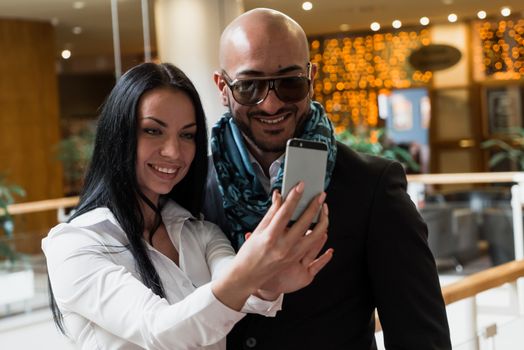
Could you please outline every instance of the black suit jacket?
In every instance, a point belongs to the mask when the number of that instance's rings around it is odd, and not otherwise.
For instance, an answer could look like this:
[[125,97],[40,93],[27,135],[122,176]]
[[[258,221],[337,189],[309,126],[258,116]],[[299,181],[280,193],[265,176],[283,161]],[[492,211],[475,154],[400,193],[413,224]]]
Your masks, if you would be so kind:
[[[329,207],[329,235],[325,248],[334,247],[334,258],[317,276],[311,285],[297,292],[285,295],[282,310],[273,318],[256,315],[248,315],[238,323],[228,337],[228,349],[338,349],[367,350],[376,348],[374,336],[374,311],[377,307],[384,334],[386,349],[409,349],[418,350],[451,349],[447,319],[434,260],[427,244],[427,228],[406,192],[406,178],[401,164],[380,158],[359,154],[339,143],[336,164],[327,193],[326,201]],[[206,219],[217,223],[228,233],[228,228],[216,182],[216,174],[213,167],[208,182],[205,215]]]

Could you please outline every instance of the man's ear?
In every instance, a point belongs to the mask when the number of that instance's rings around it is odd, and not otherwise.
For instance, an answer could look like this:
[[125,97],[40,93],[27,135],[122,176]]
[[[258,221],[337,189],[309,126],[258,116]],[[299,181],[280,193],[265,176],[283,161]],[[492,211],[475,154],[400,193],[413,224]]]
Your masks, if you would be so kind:
[[311,63],[311,78],[310,93],[309,91],[310,98],[313,98],[314,92],[314,79],[315,79],[318,67],[316,63]]
[[216,85],[220,92],[222,105],[227,106],[229,105],[229,97],[227,93],[227,85],[219,72],[215,71],[213,75],[213,79]]

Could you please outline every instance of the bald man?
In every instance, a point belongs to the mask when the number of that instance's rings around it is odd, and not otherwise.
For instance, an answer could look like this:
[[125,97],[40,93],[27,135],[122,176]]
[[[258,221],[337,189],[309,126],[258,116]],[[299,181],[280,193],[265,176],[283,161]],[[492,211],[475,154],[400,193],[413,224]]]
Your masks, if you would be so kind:
[[326,188],[330,225],[325,249],[334,248],[334,257],[309,287],[284,297],[283,310],[273,319],[248,314],[228,336],[228,349],[376,349],[374,334],[374,309],[378,310],[387,349],[451,349],[447,319],[434,260],[427,244],[427,228],[407,194],[405,174],[401,165],[395,162],[357,153],[335,141],[332,127],[322,106],[313,100],[313,81],[317,67],[310,63],[307,38],[302,28],[288,16],[270,9],[254,9],[236,18],[223,32],[220,43],[220,70],[213,75],[223,103],[229,110],[213,128],[211,142],[213,155],[206,195],[205,218],[219,224],[237,248],[244,242],[247,232],[252,231],[270,205],[270,193],[281,186],[286,140],[295,137],[325,142],[328,147]]

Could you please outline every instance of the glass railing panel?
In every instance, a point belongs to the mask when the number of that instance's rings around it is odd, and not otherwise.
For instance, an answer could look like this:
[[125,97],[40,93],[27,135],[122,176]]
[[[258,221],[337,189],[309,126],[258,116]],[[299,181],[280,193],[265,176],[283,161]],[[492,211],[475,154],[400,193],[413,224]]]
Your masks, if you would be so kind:
[[493,337],[484,339],[484,343],[489,347],[485,347],[485,349],[494,350],[520,350],[524,349],[524,315],[518,316],[507,322],[496,325],[496,333]]
[[459,343],[453,343],[452,345],[452,349],[455,350],[480,350],[478,342],[476,338],[472,338],[474,339],[465,340]]
[[21,253],[18,247],[22,247],[28,244],[35,239],[35,235],[19,233],[9,240],[3,239],[0,244],[8,245],[17,256],[12,260],[4,258],[0,260],[0,295],[0,320],[7,317],[21,314],[40,309],[47,308],[48,302],[47,271],[45,261],[43,254],[27,254]]

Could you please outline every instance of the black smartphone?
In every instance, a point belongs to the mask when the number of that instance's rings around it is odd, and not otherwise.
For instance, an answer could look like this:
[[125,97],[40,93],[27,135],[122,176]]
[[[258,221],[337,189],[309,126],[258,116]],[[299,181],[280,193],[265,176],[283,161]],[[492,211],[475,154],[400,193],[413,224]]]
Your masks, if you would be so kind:
[[[299,203],[291,219],[292,222],[296,221],[308,206],[312,199],[324,190],[324,185],[327,162],[327,146],[325,143],[295,138],[287,141],[282,189],[282,196],[285,200],[290,190],[302,180],[304,183],[304,191]],[[318,220],[318,212],[313,221],[315,224]]]

